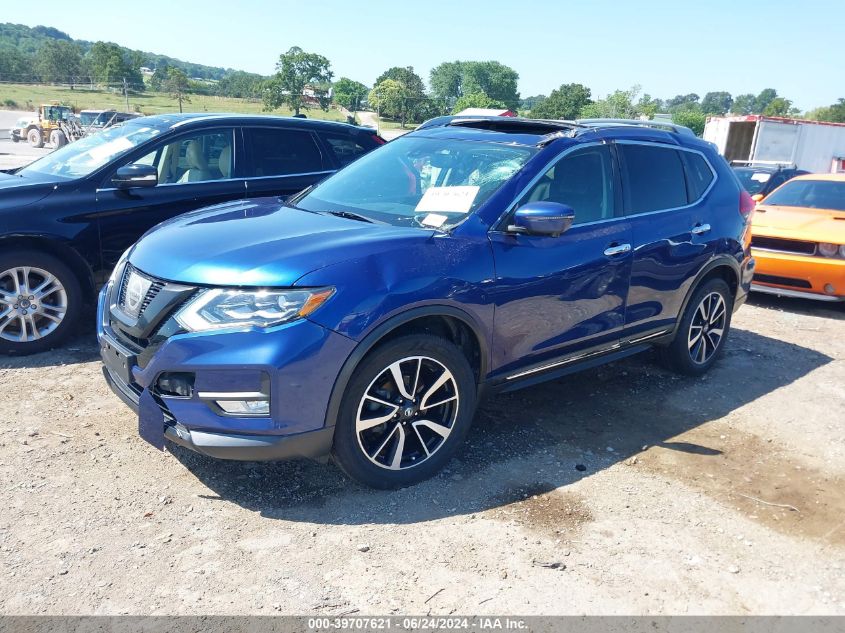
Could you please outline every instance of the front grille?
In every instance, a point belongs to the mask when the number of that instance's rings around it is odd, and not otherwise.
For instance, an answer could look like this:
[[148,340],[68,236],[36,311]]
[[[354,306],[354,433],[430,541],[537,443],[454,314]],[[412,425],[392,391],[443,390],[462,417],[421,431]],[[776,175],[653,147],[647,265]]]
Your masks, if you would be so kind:
[[815,255],[817,246],[815,242],[810,242],[790,239],[759,236],[752,236],[752,240],[751,244],[752,248],[805,255]]
[[[118,299],[117,303],[129,316],[136,317],[141,316],[155,298],[161,291],[165,287],[165,283],[149,276],[127,263],[124,269],[118,294]],[[132,273],[150,282],[150,285],[137,308],[137,312],[128,309],[126,304],[127,296],[127,289]]]
[[767,274],[754,274],[754,281],[791,287],[808,289],[812,288],[811,283],[806,280]]

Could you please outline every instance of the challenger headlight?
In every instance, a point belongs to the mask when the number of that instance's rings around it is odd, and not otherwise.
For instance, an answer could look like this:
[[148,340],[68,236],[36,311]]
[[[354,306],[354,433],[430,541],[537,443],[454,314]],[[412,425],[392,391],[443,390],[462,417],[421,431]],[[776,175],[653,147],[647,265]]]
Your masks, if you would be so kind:
[[838,254],[839,246],[835,244],[829,243],[819,243],[819,250],[820,254],[826,257],[834,257]]
[[325,302],[334,292],[334,288],[319,288],[321,289],[251,290],[229,289],[209,289],[202,292],[183,307],[176,315],[177,322],[188,331],[199,332],[226,328],[251,326],[269,327],[307,316]]

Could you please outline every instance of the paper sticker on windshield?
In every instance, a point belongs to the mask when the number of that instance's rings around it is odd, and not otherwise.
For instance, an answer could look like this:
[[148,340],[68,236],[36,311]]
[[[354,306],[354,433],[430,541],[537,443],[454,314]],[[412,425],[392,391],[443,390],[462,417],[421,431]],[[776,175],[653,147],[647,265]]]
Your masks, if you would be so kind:
[[421,220],[421,224],[425,226],[429,226],[435,228],[439,228],[448,220],[447,216],[443,215],[436,214],[430,213]]
[[447,187],[429,187],[414,210],[419,213],[434,212],[459,213],[468,213],[479,190],[479,186],[451,186]]
[[754,173],[751,177],[752,180],[757,182],[764,183],[770,180],[771,174],[762,172],[758,173]]

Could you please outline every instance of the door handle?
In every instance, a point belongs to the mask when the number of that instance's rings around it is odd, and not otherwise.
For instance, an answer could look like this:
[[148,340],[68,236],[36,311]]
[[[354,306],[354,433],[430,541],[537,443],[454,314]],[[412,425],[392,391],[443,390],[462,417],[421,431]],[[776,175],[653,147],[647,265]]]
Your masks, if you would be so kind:
[[632,247],[631,248],[631,244],[627,244],[610,245],[604,252],[604,256],[610,257],[630,252]]
[[690,230],[693,235],[703,235],[711,230],[711,226],[708,224],[698,224]]

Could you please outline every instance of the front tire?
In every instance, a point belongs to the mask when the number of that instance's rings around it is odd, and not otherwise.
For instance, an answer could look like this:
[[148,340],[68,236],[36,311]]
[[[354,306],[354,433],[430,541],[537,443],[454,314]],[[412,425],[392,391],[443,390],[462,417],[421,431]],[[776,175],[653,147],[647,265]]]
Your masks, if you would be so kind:
[[31,128],[27,134],[27,139],[30,145],[35,148],[42,148],[44,144],[42,134],[40,130],[36,128]]
[[411,485],[430,478],[444,467],[468,432],[475,411],[477,386],[472,369],[462,351],[445,339],[427,334],[401,336],[384,344],[364,358],[358,366],[345,391],[334,435],[333,458],[343,471],[356,481],[373,488],[392,489]]
[[56,149],[60,148],[67,144],[67,139],[64,133],[60,130],[56,130],[51,132],[50,139],[51,142]]
[[0,354],[24,355],[44,351],[55,347],[62,343],[72,331],[78,321],[82,308],[82,292],[78,278],[64,262],[52,255],[34,250],[13,250],[0,255]]
[[727,283],[721,279],[711,279],[698,288],[689,302],[680,322],[674,339],[670,345],[659,350],[661,359],[669,368],[686,375],[699,376],[708,371],[722,353],[729,333],[733,306],[733,296]]

